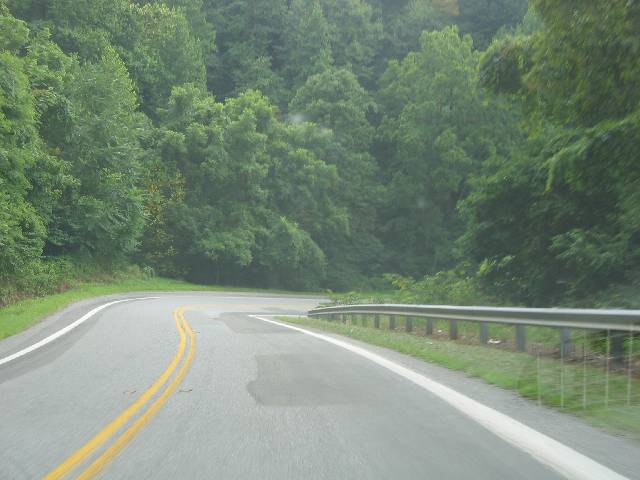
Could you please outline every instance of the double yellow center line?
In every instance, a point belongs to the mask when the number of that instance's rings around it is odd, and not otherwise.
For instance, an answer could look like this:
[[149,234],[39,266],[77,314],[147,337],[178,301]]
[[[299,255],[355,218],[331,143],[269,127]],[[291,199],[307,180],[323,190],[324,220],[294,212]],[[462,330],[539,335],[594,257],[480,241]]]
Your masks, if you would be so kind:
[[[180,336],[180,342],[177,352],[169,365],[156,381],[138,399],[83,446],[75,452],[44,477],[45,480],[51,480],[63,478],[75,469],[90,456],[101,446],[116,435],[166,384],[166,387],[137,419],[130,424],[111,444],[80,473],[77,478],[85,480],[91,478],[99,472],[114,458],[149,420],[157,413],[184,378],[194,358],[196,342],[194,334],[183,314],[192,308],[185,306],[177,309],[172,313]],[[172,376],[180,364],[177,374]],[[182,361],[186,352],[186,359]]]

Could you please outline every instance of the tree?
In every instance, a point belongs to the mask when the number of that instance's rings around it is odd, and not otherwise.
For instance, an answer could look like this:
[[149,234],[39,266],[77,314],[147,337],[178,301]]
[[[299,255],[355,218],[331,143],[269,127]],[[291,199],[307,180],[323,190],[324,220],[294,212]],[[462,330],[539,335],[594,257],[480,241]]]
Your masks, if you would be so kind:
[[152,117],[158,107],[166,102],[174,86],[189,83],[205,84],[205,69],[202,49],[199,40],[193,33],[187,20],[182,12],[168,7],[162,4],[147,4],[135,10],[135,23],[126,33],[133,40],[122,54],[123,59],[131,72],[131,76],[137,84],[143,111]]
[[454,21],[459,27],[461,32],[470,34],[474,38],[474,43],[478,49],[483,50],[490,44],[492,39],[500,29],[514,27],[521,22],[527,11],[527,0],[457,0],[458,6],[458,13]]
[[383,23],[373,17],[373,9],[364,0],[324,0],[323,5],[330,31],[329,37],[335,66],[349,69],[355,74],[360,82],[372,87],[374,83],[374,64],[376,53],[380,46],[383,36]]
[[400,60],[410,52],[420,49],[420,37],[423,31],[434,31],[442,28],[451,22],[451,13],[428,1],[416,0],[404,2],[392,2],[394,8],[389,7],[385,8],[385,32],[383,45],[377,53],[378,59],[378,76],[383,74],[389,61],[393,59]]
[[293,121],[305,120],[318,128],[326,130],[325,141],[313,147],[319,156],[338,168],[340,186],[336,198],[349,211],[350,225],[348,232],[334,236],[322,245],[332,265],[341,265],[340,273],[332,277],[332,283],[344,287],[350,282],[356,281],[362,273],[370,274],[376,271],[381,245],[375,234],[377,223],[377,209],[382,192],[377,181],[377,166],[370,152],[375,131],[367,117],[377,108],[370,96],[359,83],[355,75],[346,69],[330,69],[322,73],[311,76],[297,92],[289,107],[290,115]]
[[456,204],[465,191],[465,179],[474,169],[473,165],[482,159],[475,156],[477,137],[469,134],[484,120],[485,114],[481,98],[476,87],[476,70],[477,56],[473,51],[470,36],[460,37],[456,28],[449,27],[441,31],[422,34],[420,51],[408,55],[402,63],[392,62],[382,80],[381,100],[385,112],[379,132],[389,143],[390,157],[380,159],[389,183],[384,216],[384,228],[387,245],[395,245],[391,259],[404,258],[396,267],[403,273],[416,274],[436,271],[451,264],[453,260],[452,242],[461,232],[461,224],[456,215]]
[[213,27],[206,17],[205,4],[205,0],[168,0],[160,2],[177,10],[181,10],[189,24],[192,36],[198,40],[200,44],[202,54],[205,59],[208,69],[208,73],[211,73],[209,69],[216,65],[212,62],[216,49],[216,33]]
[[160,113],[164,126],[157,143],[166,182],[150,176],[149,191],[153,192],[147,204],[148,216],[153,219],[153,235],[144,237],[143,251],[147,260],[161,259],[165,266],[169,255],[171,268],[195,279],[272,285],[286,285],[294,289],[319,284],[324,276],[325,257],[315,239],[328,236],[327,227],[340,212],[333,207],[328,190],[334,188],[337,177],[334,169],[318,159],[299,142],[295,127],[288,127],[277,118],[277,111],[260,92],[250,91],[221,105],[195,84],[175,88],[167,108]]
[[22,294],[46,291],[49,279],[62,269],[62,263],[44,259],[42,255],[53,220],[52,212],[59,199],[60,188],[69,183],[67,168],[54,151],[50,151],[41,137],[42,124],[50,110],[61,103],[59,97],[62,79],[71,60],[49,41],[46,30],[33,35],[25,23],[11,16],[0,2],[0,104],[0,245],[0,304],[4,304]]
[[84,64],[75,68],[65,90],[69,103],[68,128],[64,136],[58,139],[57,147],[63,151],[62,157],[70,163],[70,173],[76,180],[64,190],[62,201],[55,213],[55,224],[53,228],[58,232],[49,239],[59,251],[86,251],[98,257],[108,258],[131,253],[135,248],[142,226],[142,202],[137,186],[140,170],[139,132],[144,126],[144,120],[136,113],[137,103],[133,84],[122,61],[114,50],[109,49],[99,62]]
[[294,90],[303,83],[312,75],[320,73],[326,69],[334,63],[333,53],[331,49],[331,33],[330,26],[325,16],[319,0],[292,0],[286,19],[285,29],[284,50],[286,62],[284,68],[285,76],[289,82],[289,86]]
[[136,84],[142,110],[151,117],[159,106],[167,100],[173,85],[185,83],[205,83],[205,69],[203,55],[203,45],[209,47],[212,40],[205,24],[195,22],[201,35],[207,35],[207,38],[196,37],[185,15],[191,10],[171,8],[163,3],[151,3],[140,6],[125,0],[105,0],[87,1],[55,0],[47,7],[44,19],[50,21],[53,27],[53,37],[65,52],[77,52],[83,60],[99,61],[110,48],[114,49],[124,62],[130,75]]
[[23,275],[27,273],[32,264],[40,258],[46,236],[46,230],[43,220],[26,198],[31,187],[27,173],[28,169],[39,153],[39,147],[37,133],[37,115],[34,96],[32,92],[25,59],[18,54],[28,43],[29,31],[25,23],[10,16],[0,5],[0,181],[0,264],[0,283],[4,284],[12,275]]
[[283,34],[285,30],[286,2],[270,0],[207,0],[204,7],[207,18],[217,31],[218,62],[217,67],[209,70],[208,81],[209,90],[221,99],[236,95],[249,89],[257,89],[268,95],[275,103],[280,103],[284,95],[284,82],[280,74],[285,60],[283,56]]
[[493,101],[478,88],[478,54],[473,49],[470,35],[460,36],[456,27],[448,27],[440,31],[422,33],[420,51],[409,54],[401,63],[392,61],[382,79],[380,99],[384,114],[379,130],[380,137],[384,139],[379,160],[388,183],[386,203],[382,214],[386,245],[390,246],[389,265],[404,274],[419,275],[453,267],[457,259],[454,241],[463,233],[463,223],[457,212],[458,203],[468,194],[468,176],[480,171],[481,164],[511,154],[512,147],[523,139],[517,130],[518,112],[507,104]]
[[[543,304],[580,301],[617,283],[628,282],[638,268],[638,189],[640,173],[633,159],[640,144],[638,84],[640,73],[636,64],[625,60],[640,43],[637,5],[624,2],[589,4],[548,0],[532,3],[543,21],[539,29],[502,38],[489,49],[482,62],[483,80],[493,89],[520,99],[527,109],[531,144],[528,154],[533,158],[517,177],[521,197],[528,200],[518,208],[511,205],[511,216],[517,220],[500,228],[501,241],[490,240],[485,236],[494,223],[491,198],[508,198],[513,186],[495,176],[483,182],[472,196],[469,206],[473,219],[470,225],[471,253],[477,260],[483,258],[481,271],[487,287],[519,284],[509,295],[524,303]],[[516,178],[512,167],[505,165],[500,171],[512,170],[509,178]],[[516,211],[525,211],[517,217]]]

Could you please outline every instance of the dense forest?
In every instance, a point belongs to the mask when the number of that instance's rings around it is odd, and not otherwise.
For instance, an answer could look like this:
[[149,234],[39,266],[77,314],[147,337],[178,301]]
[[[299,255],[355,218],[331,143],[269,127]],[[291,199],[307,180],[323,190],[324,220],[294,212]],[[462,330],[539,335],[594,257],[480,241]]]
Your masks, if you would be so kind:
[[640,261],[640,2],[553,0],[0,0],[0,305],[22,295],[46,293],[63,287],[68,276],[87,268],[107,270],[134,263],[147,273],[201,282],[296,289],[380,289],[391,283],[408,299],[424,302],[638,306]]

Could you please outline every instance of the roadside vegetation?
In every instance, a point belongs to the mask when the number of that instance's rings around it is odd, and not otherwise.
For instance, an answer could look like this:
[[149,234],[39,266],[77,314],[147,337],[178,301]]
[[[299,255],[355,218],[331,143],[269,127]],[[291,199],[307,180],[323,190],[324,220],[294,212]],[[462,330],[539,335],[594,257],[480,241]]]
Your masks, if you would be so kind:
[[200,283],[303,290],[322,288],[337,291],[389,289],[388,273],[402,298],[427,302],[640,307],[637,281],[640,268],[640,167],[635,158],[640,146],[640,70],[635,59],[640,48],[638,4],[624,0],[579,3],[557,0],[253,0],[249,9],[245,0],[0,0],[0,304],[52,292],[88,265],[107,274],[118,265],[136,265],[162,276]]
[[[530,343],[534,344],[534,352],[516,352],[507,346],[508,327],[492,326],[489,333],[494,340],[502,338],[501,345],[486,346],[474,344],[474,332],[478,326],[465,321],[459,326],[460,340],[454,341],[446,339],[445,321],[434,326],[434,335],[428,336],[415,324],[413,333],[402,331],[402,326],[398,324],[396,332],[388,330],[388,318],[381,318],[381,329],[374,328],[370,317],[363,326],[362,316],[347,323],[304,317],[281,317],[280,320],[346,336],[360,341],[387,348],[433,363],[477,377],[497,386],[514,391],[527,398],[540,403],[580,417],[611,432],[640,440],[640,379],[635,375],[631,377],[623,367],[613,371],[599,361],[575,359],[564,361],[553,355],[553,329],[530,329],[527,333]],[[640,342],[636,342],[634,351],[640,352]],[[587,339],[589,347],[593,347],[592,339]],[[535,346],[543,347],[536,352]],[[578,349],[583,346],[576,341]]]
[[131,268],[126,271],[119,271],[108,274],[102,273],[99,277],[67,279],[67,283],[63,291],[39,297],[26,297],[16,301],[0,309],[0,340],[20,332],[35,324],[44,318],[69,305],[80,300],[112,294],[136,292],[198,291],[223,291],[269,293],[293,293],[288,291],[195,284],[183,281],[146,275],[135,268]]

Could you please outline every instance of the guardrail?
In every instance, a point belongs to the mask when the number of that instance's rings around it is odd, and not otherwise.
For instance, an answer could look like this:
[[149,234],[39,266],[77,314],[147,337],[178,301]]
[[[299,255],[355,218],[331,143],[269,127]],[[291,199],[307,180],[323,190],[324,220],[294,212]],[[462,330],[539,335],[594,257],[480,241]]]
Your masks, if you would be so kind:
[[374,327],[380,328],[380,316],[385,315],[389,317],[388,323],[391,330],[395,329],[397,317],[405,317],[405,331],[413,331],[413,316],[427,319],[425,332],[428,336],[433,333],[433,320],[447,320],[449,324],[449,335],[451,339],[458,339],[457,321],[477,322],[479,326],[479,338],[482,343],[488,343],[488,324],[495,323],[515,326],[516,346],[519,351],[526,351],[526,326],[541,326],[559,329],[561,354],[571,350],[571,329],[607,331],[610,338],[611,356],[619,362],[624,356],[624,336],[640,332],[640,310],[623,310],[532,308],[512,308],[490,307],[385,304],[363,304],[361,305],[346,305],[316,308],[308,312],[309,317],[329,316],[333,320],[339,319],[344,323],[349,315],[374,315]]

